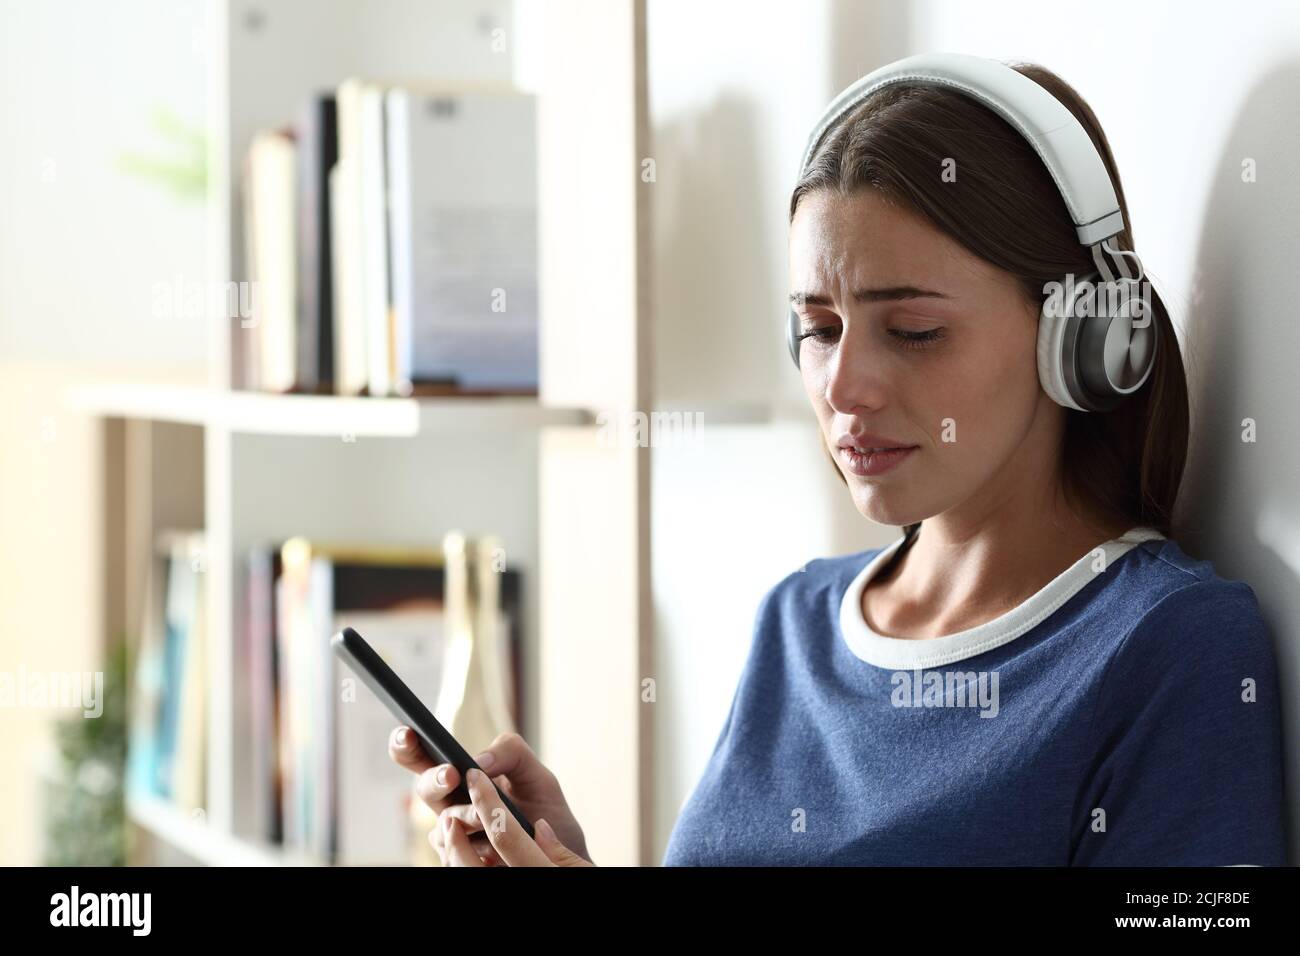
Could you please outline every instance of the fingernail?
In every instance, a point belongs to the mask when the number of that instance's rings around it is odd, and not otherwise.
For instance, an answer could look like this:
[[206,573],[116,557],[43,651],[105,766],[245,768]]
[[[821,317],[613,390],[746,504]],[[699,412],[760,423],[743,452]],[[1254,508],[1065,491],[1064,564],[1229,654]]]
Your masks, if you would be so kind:
[[535,830],[541,834],[549,841],[553,842],[557,840],[557,836],[549,824],[545,819],[539,819],[535,826]]
[[483,775],[481,771],[476,768],[471,768],[466,775],[467,784],[472,788],[476,788],[478,786]]
[[396,731],[395,741],[398,748],[405,748],[407,744],[407,730],[404,726]]
[[475,759],[476,763],[485,770],[489,769],[491,767],[495,760],[494,754],[489,751],[478,755]]
[[435,775],[435,780],[438,786],[445,786],[447,782],[447,765],[442,765],[437,768]]

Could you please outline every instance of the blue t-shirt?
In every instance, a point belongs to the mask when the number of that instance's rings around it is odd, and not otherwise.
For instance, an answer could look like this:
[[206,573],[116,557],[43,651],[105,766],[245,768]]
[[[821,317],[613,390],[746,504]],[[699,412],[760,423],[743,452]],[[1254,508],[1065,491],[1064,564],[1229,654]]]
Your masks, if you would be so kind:
[[1150,529],[1134,529],[1086,556],[1015,610],[976,628],[928,640],[897,639],[873,633],[861,613],[862,586],[905,541],[845,556],[814,560],[773,587],[759,604],[749,656],[706,769],[675,823],[664,865],[1283,865],[1287,862],[1280,711],[1274,653],[1251,587],[1222,577]]

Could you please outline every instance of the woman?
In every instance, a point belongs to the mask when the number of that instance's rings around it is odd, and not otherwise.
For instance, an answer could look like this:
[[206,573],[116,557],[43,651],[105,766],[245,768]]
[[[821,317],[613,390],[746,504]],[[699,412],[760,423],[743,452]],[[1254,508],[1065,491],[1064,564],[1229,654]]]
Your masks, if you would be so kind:
[[[1080,411],[1045,391],[1038,352],[1045,292],[1063,277],[1093,272],[1068,195],[1029,139],[977,98],[949,88],[895,82],[848,108],[816,138],[790,203],[790,270],[795,359],[836,469],[866,519],[907,529],[890,547],[814,561],[775,585],[760,604],[750,654],[711,760],[673,830],[664,864],[1270,865],[1286,863],[1278,686],[1270,641],[1252,590],[1186,555],[1170,536],[1189,435],[1187,390],[1175,332],[1161,299],[1147,290],[1154,354],[1144,378],[1110,410]],[[502,736],[478,761],[538,825],[535,843],[500,808],[492,787],[470,780],[473,805],[447,806],[458,772],[431,764],[401,727],[389,747],[395,760],[420,775],[416,790],[442,817],[432,842],[449,865],[591,865],[584,838],[554,777],[517,735]],[[1107,141],[1089,106],[1061,79],[1039,66],[1013,66],[1070,110],[1102,157],[1126,224],[1129,216]],[[1135,248],[1126,227],[1104,247],[1113,256]],[[467,838],[485,820],[506,820],[477,845]]]

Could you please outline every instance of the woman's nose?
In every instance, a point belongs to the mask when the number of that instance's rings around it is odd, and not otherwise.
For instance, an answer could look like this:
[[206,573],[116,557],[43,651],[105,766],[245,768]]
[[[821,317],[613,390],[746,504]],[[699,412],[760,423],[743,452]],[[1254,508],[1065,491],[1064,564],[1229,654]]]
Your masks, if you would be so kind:
[[834,410],[847,414],[857,407],[877,408],[884,404],[891,387],[891,372],[888,362],[888,357],[870,337],[867,329],[857,328],[842,332],[838,345],[827,363],[825,385],[825,399]]

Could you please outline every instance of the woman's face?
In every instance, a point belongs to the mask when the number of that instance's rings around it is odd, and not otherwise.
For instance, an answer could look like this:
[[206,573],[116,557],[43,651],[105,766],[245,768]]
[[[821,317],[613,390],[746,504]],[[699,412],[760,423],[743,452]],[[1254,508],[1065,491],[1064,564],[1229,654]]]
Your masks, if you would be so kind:
[[[901,527],[948,511],[979,521],[1044,477],[1044,463],[1055,463],[1063,411],[1040,389],[1036,366],[1037,305],[1030,302],[1014,278],[974,255],[918,215],[867,189],[846,197],[826,190],[803,197],[790,230],[790,289],[801,333],[818,333],[800,340],[802,379],[827,444],[850,489],[859,512],[873,521]],[[888,441],[863,443],[916,446],[906,454],[852,459],[838,444],[842,436],[862,431]],[[876,474],[893,456],[897,463]]]

